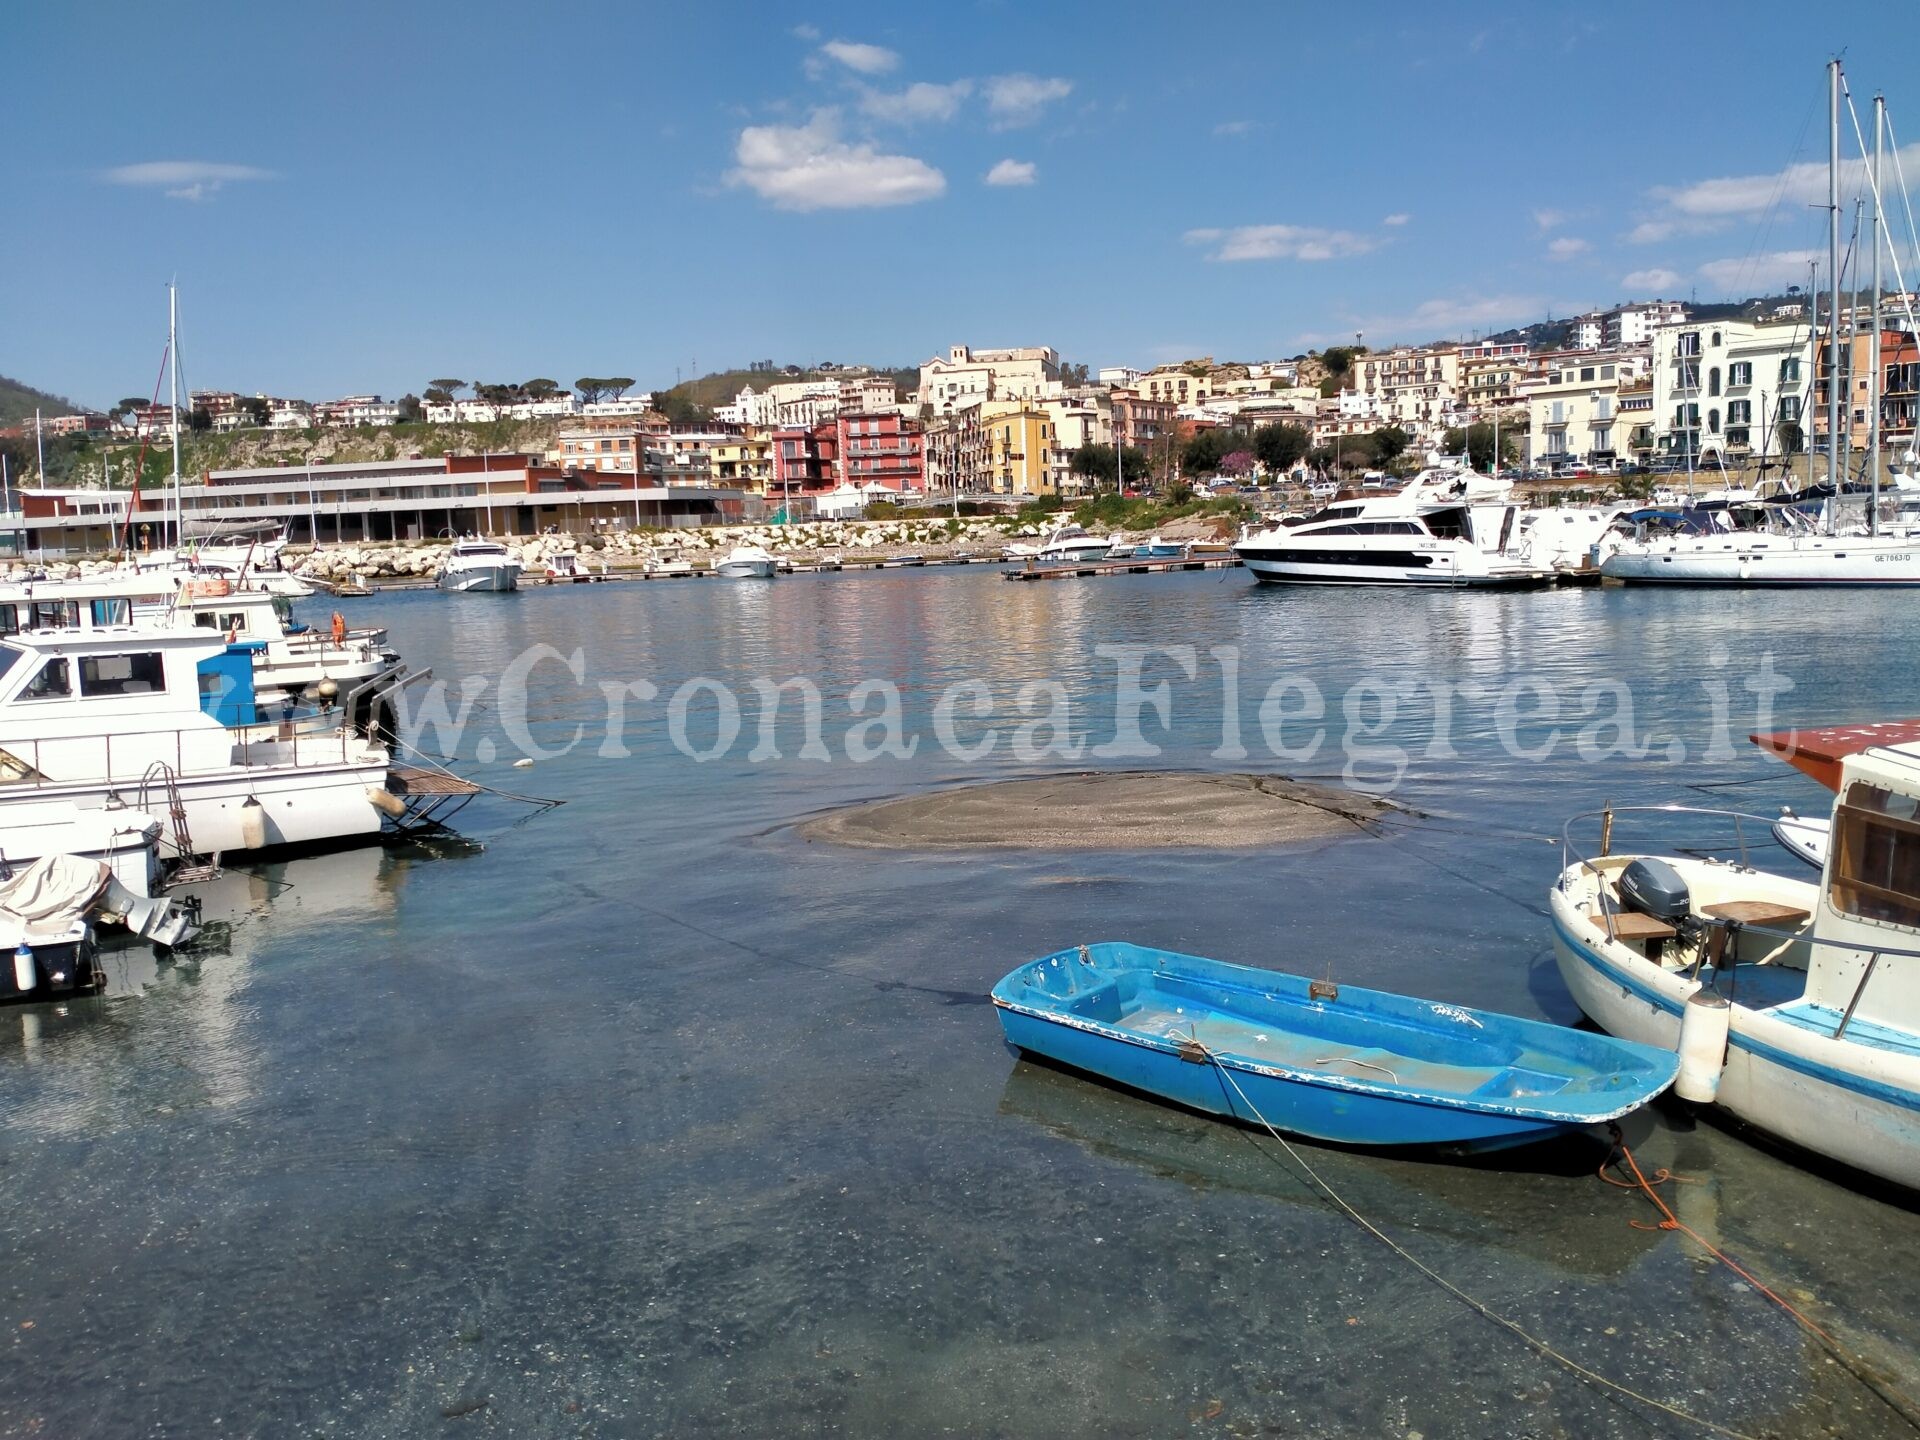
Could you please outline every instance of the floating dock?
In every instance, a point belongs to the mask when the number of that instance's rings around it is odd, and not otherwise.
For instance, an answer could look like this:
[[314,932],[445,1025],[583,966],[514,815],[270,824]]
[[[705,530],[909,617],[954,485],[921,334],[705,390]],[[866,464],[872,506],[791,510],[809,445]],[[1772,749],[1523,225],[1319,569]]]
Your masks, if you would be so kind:
[[1010,581],[1032,581],[1135,574],[1144,574],[1236,568],[1243,564],[1237,556],[1229,553],[1206,556],[1102,560],[1043,566],[1036,565],[1008,570],[1003,578]]

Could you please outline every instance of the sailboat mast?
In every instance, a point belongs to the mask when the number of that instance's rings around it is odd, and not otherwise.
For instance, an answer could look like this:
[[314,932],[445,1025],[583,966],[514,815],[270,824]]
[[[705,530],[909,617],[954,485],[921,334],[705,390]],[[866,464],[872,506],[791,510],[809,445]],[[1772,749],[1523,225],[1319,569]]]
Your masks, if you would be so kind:
[[1868,375],[1869,421],[1867,448],[1870,485],[1867,533],[1876,535],[1880,485],[1881,418],[1880,413],[1881,363],[1881,234],[1883,223],[1881,185],[1885,116],[1884,95],[1876,94],[1874,102],[1874,153],[1872,165],[1872,309]]
[[180,401],[177,332],[177,287],[169,283],[169,355],[171,375],[170,426],[172,434],[172,483],[175,518],[175,547],[179,547],[183,540],[183,528],[181,523],[180,422]]
[[1842,481],[1839,466],[1840,381],[1839,344],[1840,277],[1839,256],[1840,209],[1839,204],[1839,105],[1840,63],[1837,58],[1829,61],[1829,280],[1831,288],[1829,321],[1827,406],[1829,419],[1828,480],[1834,492],[1828,507],[1828,527],[1831,532]]

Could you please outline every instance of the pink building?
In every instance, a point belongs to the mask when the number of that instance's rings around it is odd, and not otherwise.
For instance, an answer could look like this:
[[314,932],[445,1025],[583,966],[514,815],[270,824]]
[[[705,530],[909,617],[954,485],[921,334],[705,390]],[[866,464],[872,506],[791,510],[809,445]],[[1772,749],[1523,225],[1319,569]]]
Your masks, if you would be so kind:
[[836,455],[833,472],[839,485],[847,487],[881,486],[896,491],[925,489],[923,437],[919,423],[894,411],[842,414],[834,422]]
[[774,431],[772,490],[783,496],[800,496],[819,493],[834,487],[837,480],[838,422],[828,421],[811,427],[782,428]]

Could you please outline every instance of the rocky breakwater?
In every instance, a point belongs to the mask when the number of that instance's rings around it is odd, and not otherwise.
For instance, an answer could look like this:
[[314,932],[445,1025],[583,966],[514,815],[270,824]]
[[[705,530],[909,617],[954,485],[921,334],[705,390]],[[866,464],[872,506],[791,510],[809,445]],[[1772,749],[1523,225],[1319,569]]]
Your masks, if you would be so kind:
[[[638,530],[582,536],[552,535],[503,540],[531,575],[543,571],[553,555],[578,554],[589,569],[638,570],[659,559],[685,559],[701,569],[738,545],[757,545],[795,563],[811,563],[828,557],[886,559],[909,554],[942,557],[968,552],[994,556],[1009,538],[1043,533],[1032,525],[1013,527],[1003,519],[977,517],[959,519],[911,519],[704,527],[696,529]],[[442,542],[383,545],[341,545],[311,552],[296,565],[300,575],[338,583],[359,575],[371,579],[423,579],[434,575],[447,546]]]

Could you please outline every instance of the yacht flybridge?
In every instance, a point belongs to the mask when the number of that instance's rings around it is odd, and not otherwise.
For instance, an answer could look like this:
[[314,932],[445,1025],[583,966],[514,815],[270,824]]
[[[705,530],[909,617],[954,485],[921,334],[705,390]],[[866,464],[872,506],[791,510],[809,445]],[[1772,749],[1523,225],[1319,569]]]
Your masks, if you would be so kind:
[[1521,509],[1507,500],[1505,486],[1470,471],[1437,466],[1423,471],[1397,493],[1337,500],[1302,521],[1278,524],[1244,534],[1233,550],[1260,582],[1283,584],[1417,585],[1486,588],[1535,588],[1553,583],[1552,569],[1507,558]]
[[12,805],[67,801],[90,810],[121,805],[168,815],[172,823],[171,848],[178,854],[206,854],[374,835],[386,817],[404,813],[407,803],[387,790],[390,752],[349,721],[363,716],[366,730],[390,726],[398,688],[409,682],[401,667],[342,696],[337,712],[272,724],[256,706],[253,675],[258,642],[228,643],[221,633],[128,624],[75,632],[25,632],[0,642],[0,824]]

